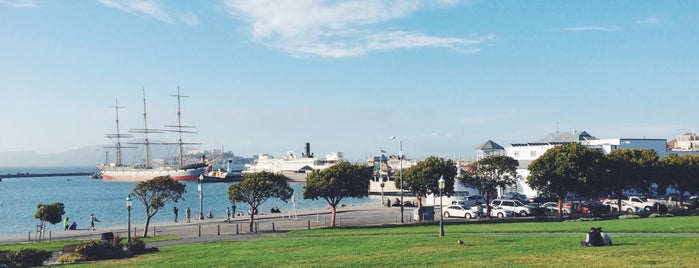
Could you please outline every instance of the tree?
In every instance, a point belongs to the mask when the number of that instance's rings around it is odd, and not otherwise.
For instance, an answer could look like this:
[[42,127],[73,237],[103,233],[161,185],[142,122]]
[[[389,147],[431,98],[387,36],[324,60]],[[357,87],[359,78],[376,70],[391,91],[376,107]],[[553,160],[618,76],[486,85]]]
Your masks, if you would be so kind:
[[684,205],[684,193],[688,191],[691,192],[699,191],[699,155],[670,155],[660,160],[661,169],[667,183],[666,184],[672,185],[679,193],[680,208]]
[[43,229],[45,225],[45,222],[49,222],[53,225],[62,221],[62,217],[65,213],[64,208],[64,204],[57,202],[58,203],[45,204],[41,204],[41,203],[37,205],[37,210],[34,215],[35,218],[40,220],[40,224],[41,232],[39,232],[39,239],[41,239],[43,235]]
[[261,204],[271,198],[278,198],[285,202],[292,197],[293,191],[286,179],[283,175],[263,171],[263,172],[250,173],[244,174],[243,180],[236,184],[231,185],[228,190],[228,198],[233,202],[243,202],[249,205],[252,213],[250,213],[249,230],[253,232],[254,216]]
[[171,201],[177,202],[181,199],[184,200],[183,195],[186,192],[185,185],[173,179],[168,175],[164,176],[159,176],[149,180],[143,181],[137,184],[133,190],[133,195],[145,206],[146,220],[143,233],[143,237],[147,237],[148,229],[151,218],[156,215],[159,210],[164,207],[166,202]]
[[593,176],[598,173],[596,169],[603,156],[600,152],[589,148],[579,143],[571,143],[565,145],[557,146],[548,150],[542,155],[531,163],[528,168],[530,173],[527,179],[527,183],[531,188],[540,192],[546,195],[558,197],[558,212],[561,216],[563,198],[570,192],[586,188],[586,183],[594,181]]
[[[421,223],[422,205],[422,198],[427,196],[430,193],[439,193],[439,188],[438,182],[442,175],[445,179],[445,187],[442,194],[449,196],[453,194],[454,186],[454,178],[457,172],[455,163],[451,160],[431,156],[426,159],[409,168],[403,175],[403,188],[414,194],[417,199],[418,213],[416,221]],[[396,180],[395,184],[399,185],[400,180]]]
[[622,204],[621,202],[623,190],[633,188],[638,190],[647,191],[652,183],[652,175],[656,173],[654,169],[657,165],[659,157],[656,151],[648,149],[618,149],[604,156],[602,167],[603,172],[602,176],[608,176],[602,183],[604,189],[610,192],[617,197],[618,211],[622,211]]
[[[498,188],[503,187],[510,186],[516,183],[516,169],[519,164],[518,161],[508,156],[494,155],[469,164],[469,172],[459,179],[460,183],[465,186],[477,189],[483,197],[486,204],[490,203]],[[486,214],[489,219],[490,216],[490,206],[486,206]]]
[[314,170],[306,179],[306,183],[302,198],[316,200],[322,197],[328,203],[332,210],[331,227],[335,227],[337,206],[344,197],[349,197],[358,198],[368,196],[369,185],[372,174],[372,170],[363,165],[355,164],[350,164],[349,162],[343,161],[323,170]]

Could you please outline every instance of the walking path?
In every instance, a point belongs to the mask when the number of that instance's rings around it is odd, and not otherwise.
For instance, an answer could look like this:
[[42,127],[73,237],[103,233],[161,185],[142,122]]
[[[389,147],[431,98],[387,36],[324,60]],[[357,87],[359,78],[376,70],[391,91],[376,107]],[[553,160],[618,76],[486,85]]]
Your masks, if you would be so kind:
[[[321,210],[304,211],[294,215],[287,212],[255,215],[255,223],[254,227],[257,231],[249,232],[249,215],[232,217],[230,224],[223,218],[218,218],[199,220],[192,220],[189,224],[183,221],[150,223],[148,236],[171,236],[182,237],[176,240],[156,242],[147,246],[157,246],[184,243],[225,240],[249,239],[254,236],[296,230],[326,227],[330,225],[331,217],[330,208]],[[400,207],[383,207],[377,206],[349,207],[339,207],[336,222],[336,226],[364,226],[394,224],[400,223]],[[44,240],[67,240],[100,239],[105,232],[125,238],[129,235],[127,226],[118,226],[99,228],[95,231],[84,229],[44,233]],[[27,233],[4,236],[0,236],[0,244],[13,243],[22,243],[36,240],[36,233]],[[131,222],[131,237],[143,236],[143,222]],[[412,219],[412,208],[406,207],[404,213],[406,223]]]

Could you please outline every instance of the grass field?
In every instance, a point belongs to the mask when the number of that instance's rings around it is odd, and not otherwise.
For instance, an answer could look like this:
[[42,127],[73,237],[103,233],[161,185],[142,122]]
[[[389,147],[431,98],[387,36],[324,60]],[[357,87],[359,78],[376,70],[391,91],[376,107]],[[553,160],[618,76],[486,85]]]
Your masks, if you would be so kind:
[[[445,225],[446,237],[437,237],[438,225],[417,225],[394,227],[354,228],[301,231],[262,237],[254,240],[190,244],[161,247],[158,253],[148,254],[125,260],[97,262],[86,264],[91,267],[310,267],[452,267],[468,265],[474,267],[688,267],[695,267],[699,260],[699,217],[678,217],[572,222],[456,224]],[[578,242],[584,239],[585,232],[592,226],[600,226],[612,236],[614,245],[610,247],[581,247]],[[458,244],[457,239],[463,240],[464,244]]]

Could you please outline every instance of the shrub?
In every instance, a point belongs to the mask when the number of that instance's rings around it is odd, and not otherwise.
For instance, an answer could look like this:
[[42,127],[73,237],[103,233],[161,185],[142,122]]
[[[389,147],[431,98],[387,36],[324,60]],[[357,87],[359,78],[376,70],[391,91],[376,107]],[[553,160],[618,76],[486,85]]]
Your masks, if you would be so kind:
[[96,260],[111,259],[120,258],[124,256],[124,252],[121,245],[121,238],[117,237],[110,241],[92,240],[81,242],[76,248],[76,252],[82,257],[86,260]]
[[126,243],[126,246],[127,250],[136,255],[142,254],[146,252],[146,250],[145,243],[138,237],[134,237],[130,242]]
[[38,266],[42,265],[44,261],[48,260],[52,255],[52,253],[48,251],[44,250],[30,249],[19,249],[19,250],[7,252],[0,260],[0,264],[6,265],[10,267],[25,267]]

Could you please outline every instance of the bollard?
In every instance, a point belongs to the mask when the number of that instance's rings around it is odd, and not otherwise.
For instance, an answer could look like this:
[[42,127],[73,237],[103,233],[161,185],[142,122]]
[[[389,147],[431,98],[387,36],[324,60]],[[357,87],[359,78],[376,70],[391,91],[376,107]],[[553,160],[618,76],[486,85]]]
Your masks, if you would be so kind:
[[307,229],[310,230],[311,228],[311,224],[309,219],[308,221],[308,225]]
[[134,232],[134,236],[137,232],[136,233],[137,229],[138,228],[134,227],[134,231],[133,234]]
[[49,241],[53,240],[52,239],[52,231],[49,231]]
[[156,235],[156,226],[153,226],[153,237],[157,236]]
[[276,232],[275,228],[275,224],[276,223],[272,222],[272,231],[273,233]]
[[258,232],[259,223],[257,222],[255,222],[255,227],[254,225],[255,231],[255,233],[259,233]]
[[221,224],[217,225],[217,235],[220,235],[220,225]]
[[201,237],[201,225],[199,225],[198,228],[198,236]]
[[28,232],[28,242],[31,242],[31,232]]
[[239,226],[237,223],[235,229],[236,231],[236,235],[240,234],[239,233]]

